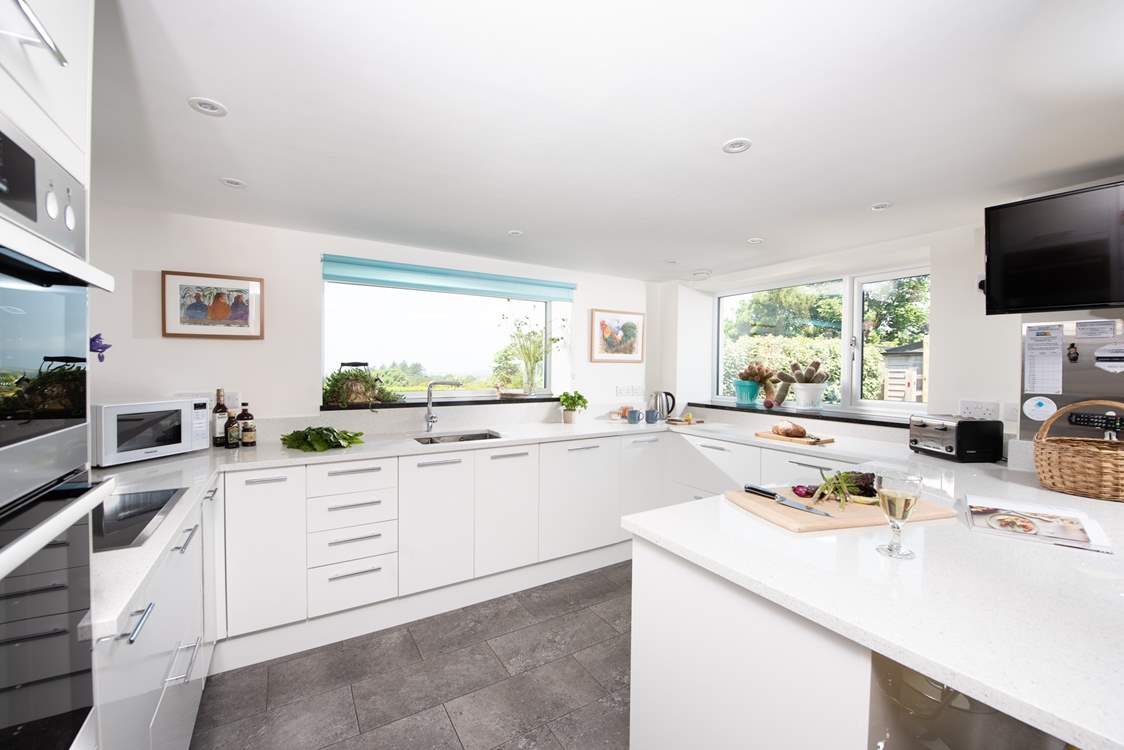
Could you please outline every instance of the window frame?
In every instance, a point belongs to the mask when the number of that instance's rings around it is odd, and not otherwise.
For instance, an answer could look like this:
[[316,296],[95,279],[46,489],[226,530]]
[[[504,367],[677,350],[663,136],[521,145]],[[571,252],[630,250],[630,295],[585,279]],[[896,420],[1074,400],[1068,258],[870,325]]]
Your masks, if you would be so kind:
[[[388,286],[321,279],[321,369],[326,364],[325,359],[327,344],[326,290],[329,284],[345,284],[368,287],[376,289],[387,289],[434,294],[455,294],[483,299],[496,299],[496,296],[442,291],[431,289],[394,286]],[[497,391],[493,389],[475,389],[433,390],[433,401],[445,403],[462,401],[501,400]],[[554,346],[546,345],[543,366],[543,388],[534,388],[528,396],[534,398],[552,398],[552,359]],[[518,297],[497,297],[501,299],[535,302],[541,302],[544,306],[544,336],[548,342],[552,335],[552,327],[555,301],[549,300],[525,299]],[[428,397],[424,391],[401,393],[399,404],[426,403]],[[321,372],[321,380],[325,377],[325,373]],[[377,366],[372,362],[372,368]]]
[[841,357],[840,403],[825,405],[821,408],[826,411],[840,411],[858,414],[879,414],[897,416],[927,413],[928,402],[896,402],[861,398],[861,340],[862,302],[861,288],[863,284],[921,275],[931,276],[931,267],[914,265],[887,269],[863,274],[829,274],[795,278],[782,278],[745,287],[739,287],[715,293],[711,319],[714,325],[714,350],[711,359],[710,382],[713,402],[734,404],[737,398],[721,394],[722,330],[720,312],[723,298],[778,289],[836,281],[840,281],[842,286]]

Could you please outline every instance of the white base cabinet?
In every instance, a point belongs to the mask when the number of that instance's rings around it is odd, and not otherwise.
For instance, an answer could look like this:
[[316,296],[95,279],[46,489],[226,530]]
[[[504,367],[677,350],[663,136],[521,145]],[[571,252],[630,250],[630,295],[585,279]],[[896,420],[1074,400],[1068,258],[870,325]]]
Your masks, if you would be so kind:
[[828,475],[837,471],[854,468],[853,464],[816,457],[773,450],[763,449],[761,453],[761,484],[819,484],[823,481],[821,471]]
[[[648,434],[646,435],[621,437],[620,476],[620,516],[654,509],[669,504],[665,484],[665,464],[669,446],[668,435]],[[618,540],[627,539],[630,535],[618,526]]]
[[539,558],[539,508],[540,496],[539,473],[540,451],[537,445],[522,446],[475,451],[474,575],[479,577],[536,563]]
[[225,480],[227,599],[228,635],[234,636],[305,619],[307,615],[306,548],[307,525],[306,514],[305,466],[228,473]]
[[540,510],[539,537],[540,559],[546,560],[608,545],[620,541],[620,471],[621,437],[547,443],[540,447]]
[[463,451],[399,458],[399,508],[398,533],[399,595],[405,595],[454,583],[472,578],[474,573],[474,476],[475,460],[472,452]]

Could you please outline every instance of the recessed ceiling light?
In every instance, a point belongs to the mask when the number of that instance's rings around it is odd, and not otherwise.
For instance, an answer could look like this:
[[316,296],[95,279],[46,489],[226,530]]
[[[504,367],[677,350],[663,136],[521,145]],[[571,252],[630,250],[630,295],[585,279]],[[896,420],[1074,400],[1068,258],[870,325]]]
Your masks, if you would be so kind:
[[704,281],[710,278],[713,272],[709,269],[697,269],[692,272],[692,279],[698,281]]
[[520,237],[524,234],[523,230],[517,229],[511,229],[506,233],[511,237]]
[[192,97],[188,99],[189,106],[196,112],[209,116],[218,117],[222,117],[227,115],[228,111],[227,107],[216,100],[204,97]]
[[761,237],[751,237],[746,240],[747,243],[751,245],[759,245],[765,243],[765,239]]
[[219,178],[221,183],[227,187],[234,189],[242,189],[246,188],[247,184],[246,182],[238,178],[232,177],[223,177]]
[[749,138],[740,137],[727,140],[722,146],[722,150],[727,153],[732,154],[741,153],[746,151],[752,146],[752,142]]
[[894,205],[893,202],[887,201],[880,201],[872,204],[870,208],[875,212],[879,212],[886,211]]

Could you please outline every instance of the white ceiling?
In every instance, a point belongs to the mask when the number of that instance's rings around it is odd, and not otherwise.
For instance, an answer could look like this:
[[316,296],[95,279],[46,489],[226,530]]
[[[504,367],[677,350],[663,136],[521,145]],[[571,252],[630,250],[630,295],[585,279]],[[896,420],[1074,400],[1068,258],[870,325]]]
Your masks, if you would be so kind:
[[[985,205],[1124,172],[1124,2],[1109,0],[928,0],[616,2],[277,0],[273,2],[97,0],[93,185],[130,201],[171,210],[652,279],[683,277],[701,266],[719,273],[980,221]],[[190,96],[215,97],[230,108],[228,118],[208,118],[189,110]],[[754,141],[748,153],[727,156],[720,144],[739,135]],[[225,175],[245,179],[248,189],[233,191],[217,181]],[[894,201],[891,211],[872,213],[871,202]],[[764,245],[745,244],[751,235],[768,238]]]

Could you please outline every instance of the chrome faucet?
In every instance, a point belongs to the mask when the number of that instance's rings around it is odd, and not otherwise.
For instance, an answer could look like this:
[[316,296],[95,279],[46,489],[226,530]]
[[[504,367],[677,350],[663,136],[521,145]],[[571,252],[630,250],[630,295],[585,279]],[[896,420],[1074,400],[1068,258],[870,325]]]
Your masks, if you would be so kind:
[[433,381],[428,384],[427,391],[427,408],[425,418],[427,433],[431,432],[438,418],[433,412],[433,387],[439,385],[443,385],[457,387],[463,386],[461,382],[453,381]]

